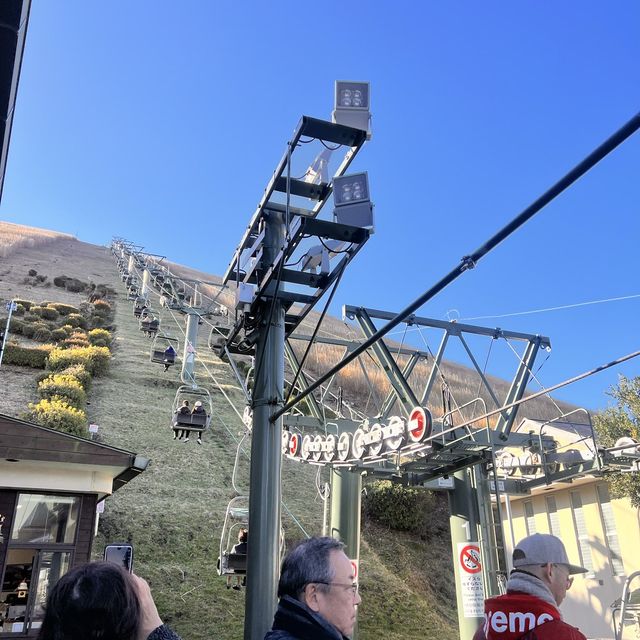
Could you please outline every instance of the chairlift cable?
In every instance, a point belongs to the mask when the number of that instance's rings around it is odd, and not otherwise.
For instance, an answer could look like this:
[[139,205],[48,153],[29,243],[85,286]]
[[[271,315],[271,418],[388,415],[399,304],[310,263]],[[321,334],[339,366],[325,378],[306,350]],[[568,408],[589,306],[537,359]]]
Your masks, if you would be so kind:
[[[520,365],[524,364],[529,373],[533,379],[533,380],[537,382],[540,388],[544,389],[544,386],[534,373],[529,366],[525,364],[521,356],[517,352],[509,340],[506,337],[505,340],[512,351],[519,361]],[[547,393],[547,397],[549,398],[560,415],[563,413],[561,409],[554,399]]]
[[[201,364],[209,376],[221,392],[231,407],[242,421],[242,417],[231,400],[203,361],[199,359]],[[238,441],[224,421],[218,414],[217,419],[221,422],[233,442],[238,445],[237,454],[241,451],[248,459],[250,456],[245,449],[241,447],[242,440]],[[282,506],[289,516],[307,538],[311,537],[307,531],[306,531],[300,522],[290,510],[284,501],[281,501]],[[186,333],[176,318],[171,309],[167,308],[173,320],[186,339]],[[234,490],[239,494],[241,493],[237,490],[234,483]],[[235,462],[234,465],[234,478],[232,482],[235,480]],[[158,292],[154,291],[152,292],[159,296]]]

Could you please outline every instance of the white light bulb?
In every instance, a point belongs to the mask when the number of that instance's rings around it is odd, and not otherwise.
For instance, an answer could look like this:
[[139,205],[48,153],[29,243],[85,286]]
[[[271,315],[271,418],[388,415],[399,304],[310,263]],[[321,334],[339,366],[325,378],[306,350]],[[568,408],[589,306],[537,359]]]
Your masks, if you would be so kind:
[[363,105],[363,101],[362,92],[359,90],[354,90],[353,95],[353,106],[356,107],[360,107]]
[[346,107],[348,107],[352,105],[352,91],[348,89],[346,89],[341,91],[340,105]]

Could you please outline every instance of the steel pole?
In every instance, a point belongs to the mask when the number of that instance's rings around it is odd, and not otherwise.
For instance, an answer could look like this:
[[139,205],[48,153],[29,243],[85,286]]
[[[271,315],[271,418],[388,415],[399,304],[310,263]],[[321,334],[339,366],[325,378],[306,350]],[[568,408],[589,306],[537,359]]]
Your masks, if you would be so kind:
[[187,325],[185,335],[185,342],[183,352],[181,379],[184,384],[196,385],[195,374],[195,349],[197,342],[199,315],[190,311],[187,315]]
[[[351,471],[345,468],[331,469],[331,502],[330,535],[342,541],[345,545],[345,553],[355,564],[359,573],[360,530],[361,524],[361,505],[362,477],[360,473]],[[351,638],[357,640],[357,623]],[[359,575],[355,577],[359,580]]]
[[150,273],[146,267],[143,271],[142,284],[140,294],[147,299],[149,291]]
[[[277,583],[280,569],[279,554],[281,507],[281,465],[282,417],[272,422],[272,414],[284,405],[284,324],[285,310],[274,288],[266,293],[268,297],[261,311],[264,320],[256,347],[255,376],[252,407],[253,417],[250,474],[249,517],[249,535],[244,640],[262,640],[271,627],[277,602]],[[285,225],[281,214],[266,215],[264,250],[264,262],[270,264],[284,242]]]
[[451,542],[455,579],[458,621],[460,640],[472,640],[474,634],[483,621],[482,603],[484,599],[483,581],[481,573],[470,573],[468,569],[474,569],[466,562],[467,569],[463,568],[463,562],[472,558],[472,548],[478,545],[477,531],[479,522],[476,493],[472,485],[472,470],[466,469],[454,473],[454,490],[449,492]]

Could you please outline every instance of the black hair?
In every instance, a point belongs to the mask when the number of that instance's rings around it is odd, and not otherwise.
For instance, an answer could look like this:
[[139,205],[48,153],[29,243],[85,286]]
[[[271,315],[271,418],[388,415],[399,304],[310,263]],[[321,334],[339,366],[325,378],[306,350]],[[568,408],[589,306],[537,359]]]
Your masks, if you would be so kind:
[[320,585],[319,589],[328,588],[324,586],[334,579],[334,572],[330,563],[330,551],[343,551],[345,546],[342,542],[330,537],[313,537],[303,541],[292,550],[285,558],[282,566],[278,589],[278,597],[280,598],[287,595],[299,600],[307,584],[316,582]]
[[55,585],[48,596],[44,619],[37,640],[135,640],[140,622],[140,605],[133,581],[128,573],[116,564],[103,562],[97,562],[79,566],[64,575]]

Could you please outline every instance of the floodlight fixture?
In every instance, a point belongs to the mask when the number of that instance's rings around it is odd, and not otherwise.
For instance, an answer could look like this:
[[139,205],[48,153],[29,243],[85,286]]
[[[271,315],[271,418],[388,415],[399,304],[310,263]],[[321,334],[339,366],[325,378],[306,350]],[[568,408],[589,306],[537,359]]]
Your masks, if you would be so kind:
[[334,202],[334,221],[343,224],[374,230],[373,205],[370,199],[370,195],[367,171],[358,174],[346,175],[334,178],[333,184]]
[[336,81],[335,86],[335,97],[334,110],[332,116],[332,122],[363,130],[367,132],[367,139],[371,139],[370,122],[370,83],[366,82],[344,81]]

